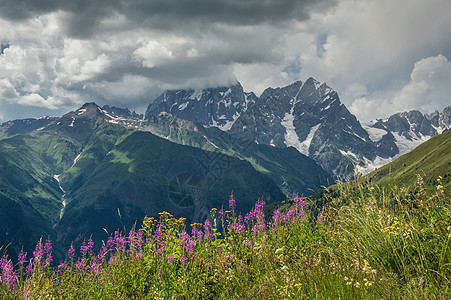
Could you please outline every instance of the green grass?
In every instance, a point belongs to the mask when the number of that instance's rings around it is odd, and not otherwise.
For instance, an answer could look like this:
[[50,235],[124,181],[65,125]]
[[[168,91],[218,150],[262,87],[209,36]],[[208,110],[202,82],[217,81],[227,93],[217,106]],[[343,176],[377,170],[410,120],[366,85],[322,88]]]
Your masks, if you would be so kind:
[[[131,230],[127,236],[113,235],[103,245],[103,249],[95,253],[88,247],[78,257],[69,258],[57,268],[52,268],[47,261],[51,254],[41,243],[42,253],[30,263],[31,254],[26,262],[15,265],[15,274],[11,273],[7,258],[3,260],[3,282],[0,286],[0,296],[13,299],[132,299],[390,299],[448,299],[451,292],[451,202],[439,177],[434,193],[420,185],[414,188],[422,190],[412,199],[409,189],[374,185],[366,186],[357,181],[338,185],[340,196],[331,198],[318,218],[311,218],[305,202],[299,198],[289,201],[290,205],[275,211],[271,219],[263,214],[263,204],[259,200],[253,210],[241,219],[231,211],[212,211],[211,224],[192,224],[193,231],[191,235],[184,232],[184,219],[175,219],[168,213],[161,213],[159,222],[146,217],[140,231]],[[32,275],[25,273],[27,264],[34,270]]]
[[442,176],[442,183],[449,192],[451,185],[451,130],[439,135],[420,145],[415,149],[392,162],[369,174],[367,180],[371,182],[377,182],[381,185],[387,185],[410,186],[414,184],[417,180],[418,175],[422,177],[424,181],[424,185],[427,190],[434,190],[436,185],[436,180],[438,176]]

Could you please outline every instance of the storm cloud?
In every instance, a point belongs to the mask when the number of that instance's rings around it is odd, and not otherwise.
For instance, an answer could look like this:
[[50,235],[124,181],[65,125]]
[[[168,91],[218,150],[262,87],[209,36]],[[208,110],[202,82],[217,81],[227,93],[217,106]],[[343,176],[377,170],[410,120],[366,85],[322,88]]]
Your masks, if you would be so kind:
[[[451,22],[447,12],[451,11],[451,2],[444,0],[432,0],[427,3],[420,0],[379,1],[373,0],[361,1],[349,0],[325,1],[307,0],[230,0],[222,1],[200,0],[132,1],[110,0],[70,1],[56,0],[0,0],[0,122],[13,118],[61,114],[88,101],[130,108],[142,112],[149,102],[165,89],[214,87],[240,81],[247,91],[262,92],[264,88],[281,86],[312,76],[327,83],[339,92],[343,102],[360,118],[368,120],[374,117],[383,117],[398,110],[409,109],[439,109],[448,101],[442,86],[451,84],[442,71],[427,80],[428,90],[420,94],[413,70],[420,70],[424,60],[439,69],[447,68],[451,54]],[[408,101],[408,86],[417,91],[415,101]],[[434,97],[434,105],[423,105]],[[431,62],[438,57],[440,67]],[[375,107],[384,107],[384,111],[371,109]]]

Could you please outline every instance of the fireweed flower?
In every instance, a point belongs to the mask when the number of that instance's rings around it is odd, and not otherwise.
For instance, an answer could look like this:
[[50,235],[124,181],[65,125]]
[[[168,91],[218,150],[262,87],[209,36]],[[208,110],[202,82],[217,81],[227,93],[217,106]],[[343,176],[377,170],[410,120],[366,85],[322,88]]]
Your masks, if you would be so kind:
[[283,215],[279,209],[277,209],[274,211],[273,218],[273,224],[275,228],[281,221],[283,221],[284,216]]
[[45,254],[50,254],[52,251],[52,244],[50,240],[47,240],[44,245],[44,250]]
[[111,256],[108,262],[108,265],[115,265],[116,263],[117,258],[116,256],[112,256],[112,258]]
[[183,255],[180,257],[180,261],[184,267],[186,265],[186,261],[189,260],[184,256]]
[[71,260],[74,258],[75,254],[75,250],[73,246],[73,245],[72,243],[68,251],[68,255]]
[[113,237],[110,236],[108,239],[107,244],[107,248],[111,248],[114,247],[115,242],[113,238]]
[[81,256],[85,256],[87,253],[89,248],[86,245],[85,241],[83,241],[83,243],[80,247],[80,253],[83,255]]
[[317,223],[319,224],[323,224],[325,223],[324,219],[324,215],[321,213],[319,213],[317,219]]
[[3,257],[0,261],[0,267],[2,271],[0,278],[0,283],[2,283],[8,286],[12,289],[17,285],[18,281],[18,277],[14,272],[14,268],[11,262],[12,261],[9,261],[4,258]]
[[78,270],[82,270],[83,268],[83,264],[84,266],[83,260],[79,260],[75,265],[75,266]]
[[127,244],[126,238],[119,235],[116,235],[115,239],[116,245],[117,248],[120,252],[125,253],[126,248]]
[[21,267],[23,266],[23,265],[26,261],[26,259],[27,253],[25,253],[22,251],[21,251],[18,256],[18,262]]
[[90,238],[88,242],[87,248],[88,246],[88,251],[91,252],[94,248],[94,241],[93,243],[92,238]]
[[233,190],[230,196],[229,203],[229,208],[232,212],[235,211],[235,210],[237,206],[236,203],[236,199],[235,201],[233,194]]
[[43,245],[42,244],[42,240],[39,240],[39,241],[35,248],[35,251],[33,251],[34,261],[36,264],[40,263],[44,255]]
[[31,276],[32,274],[33,276],[33,272],[34,270],[33,265],[32,263],[33,259],[31,259],[30,264],[29,263],[25,269],[26,274]]
[[91,272],[95,274],[95,275],[99,275],[101,271],[101,267],[100,264],[96,263],[92,263],[90,267]]
[[204,239],[207,239],[209,236],[211,240],[214,241],[215,238],[213,234],[212,233],[212,229],[211,224],[209,220],[210,219],[206,219],[203,226],[204,230]]

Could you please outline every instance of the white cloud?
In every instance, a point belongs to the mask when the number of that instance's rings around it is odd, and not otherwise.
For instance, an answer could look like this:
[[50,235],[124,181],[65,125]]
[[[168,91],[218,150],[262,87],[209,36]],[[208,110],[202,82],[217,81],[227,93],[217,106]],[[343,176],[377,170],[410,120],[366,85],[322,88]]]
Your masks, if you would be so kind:
[[437,109],[441,109],[451,103],[451,96],[450,92],[451,82],[451,63],[444,55],[440,55],[422,59],[415,63],[411,76],[410,82],[401,89],[390,103],[394,107],[402,109],[419,109],[426,112],[430,112]]
[[385,117],[398,112],[407,111],[416,109],[426,113],[430,113],[436,110],[441,110],[445,107],[450,105],[451,101],[451,95],[449,91],[451,84],[451,62],[444,56],[441,54],[422,59],[415,63],[410,76],[410,81],[403,86],[398,90],[390,94],[385,94],[383,99],[381,96],[372,97],[370,96],[359,97],[354,100],[350,107],[350,111],[360,116],[363,120],[367,121],[372,118],[379,117]]
[[36,93],[32,93],[22,96],[18,97],[17,102],[18,103],[22,105],[31,106],[44,107],[50,109],[56,109],[63,103],[57,99],[53,97],[49,97],[45,99],[40,95]]
[[133,52],[133,57],[140,62],[141,62],[144,67],[151,68],[161,64],[165,63],[169,60],[174,58],[172,51],[171,51],[163,45],[155,41],[146,41],[138,48]]
[[5,99],[7,100],[14,99],[19,96],[18,95],[18,94],[14,87],[8,79],[0,79],[0,99]]

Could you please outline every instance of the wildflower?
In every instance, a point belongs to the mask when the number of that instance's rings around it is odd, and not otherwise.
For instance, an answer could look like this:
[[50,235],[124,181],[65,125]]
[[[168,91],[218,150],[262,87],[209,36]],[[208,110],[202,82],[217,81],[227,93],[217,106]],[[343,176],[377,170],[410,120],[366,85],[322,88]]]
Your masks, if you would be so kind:
[[77,261],[76,265],[75,265],[78,270],[84,269],[83,268],[83,266],[84,264],[82,260],[78,260],[80,261]]
[[186,261],[189,260],[184,256],[183,255],[180,257],[180,261],[184,267],[186,265]]
[[18,262],[22,267],[23,265],[26,261],[26,259],[27,253],[25,253],[22,251],[21,251],[18,256]]
[[43,258],[44,252],[42,244],[42,240],[39,240],[39,241],[35,248],[35,251],[33,251],[34,260],[36,263],[40,263],[41,259]]
[[116,256],[112,256],[112,258],[111,256],[108,262],[109,265],[114,265],[116,264],[117,258]]
[[67,264],[68,263],[64,262],[58,265],[58,269],[62,269],[67,267]]
[[229,199],[229,208],[231,211],[235,211],[236,207],[237,207],[236,204],[236,199],[235,201],[233,194],[233,190],[232,192]]
[[84,257],[87,253],[89,248],[86,245],[85,241],[83,241],[83,243],[80,247],[80,252]]
[[92,238],[90,238],[88,242],[88,245],[87,246],[89,251],[92,251],[94,248],[94,241],[93,243]]
[[321,213],[319,213],[317,219],[317,223],[319,224],[323,224],[325,223],[324,219],[324,215]]
[[96,263],[92,263],[94,264],[91,264],[90,268],[91,272],[95,274],[95,275],[99,275],[101,271],[101,267],[100,264]]
[[32,263],[30,263],[25,269],[26,274],[31,275],[29,276],[33,275],[34,268],[33,267]]
[[75,250],[73,246],[73,245],[72,243],[68,251],[68,255],[70,259],[73,259],[75,255]]
[[44,249],[44,253],[49,254],[52,252],[52,244],[50,240],[48,240],[45,242]]

